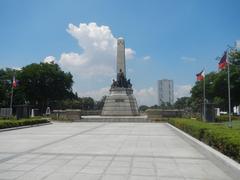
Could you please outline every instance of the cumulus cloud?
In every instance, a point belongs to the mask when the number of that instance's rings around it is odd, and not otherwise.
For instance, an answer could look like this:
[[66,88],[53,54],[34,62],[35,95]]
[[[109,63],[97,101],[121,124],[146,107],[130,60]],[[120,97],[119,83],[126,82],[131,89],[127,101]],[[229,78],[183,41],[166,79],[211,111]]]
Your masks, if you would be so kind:
[[[78,41],[78,44],[82,50],[82,53],[70,52],[66,53],[62,53],[60,57],[59,64],[64,68],[76,74],[78,74],[82,77],[87,77],[89,78],[95,76],[107,76],[112,77],[115,72],[115,67],[117,44],[117,39],[113,35],[110,28],[107,26],[99,26],[95,23],[91,23],[87,24],[81,22],[80,25],[76,26],[72,24],[69,24],[67,31],[70,35]],[[130,59],[134,57],[135,51],[129,48],[125,48],[126,59]]]
[[135,51],[130,48],[125,48],[125,55],[127,60],[133,59],[136,53]]
[[109,95],[109,87],[105,87],[101,88],[97,90],[87,91],[83,91],[85,92],[78,91],[78,95],[81,97],[91,97],[96,100],[100,100],[103,96],[108,95]]
[[197,61],[197,59],[193,57],[188,57],[184,56],[180,58],[184,63],[192,63]]
[[11,68],[18,71],[22,70],[22,67],[13,67]]
[[187,85],[176,85],[174,89],[174,95],[175,101],[177,98],[184,97],[189,97],[190,95],[190,91],[192,87],[193,86],[189,84]]
[[137,90],[135,88],[134,92],[134,96],[135,95],[139,106],[142,105],[146,105],[151,106],[157,104],[157,90],[155,88],[151,87],[147,88],[145,88]]
[[[138,105],[146,105],[151,106],[157,104],[157,92],[155,88],[151,87],[147,88],[145,88],[137,90],[138,89],[134,89],[134,94],[137,100]],[[110,87],[106,87],[102,88],[90,91],[82,91],[84,92],[78,91],[78,95],[81,97],[88,97],[88,96],[93,98],[97,100],[99,100],[104,96],[106,95],[107,96],[109,95],[109,91]]]
[[56,63],[56,58],[53,56],[48,56],[42,61],[45,63]]

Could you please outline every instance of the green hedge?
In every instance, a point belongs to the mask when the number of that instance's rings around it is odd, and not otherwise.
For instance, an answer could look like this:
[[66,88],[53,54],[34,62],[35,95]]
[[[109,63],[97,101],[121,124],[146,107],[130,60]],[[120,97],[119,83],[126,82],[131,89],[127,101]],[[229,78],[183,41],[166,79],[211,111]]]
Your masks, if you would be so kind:
[[211,124],[194,120],[188,119],[173,119],[169,120],[170,125],[171,124],[182,130],[205,143],[221,152],[231,158],[237,161],[238,162],[240,162],[240,131],[236,129],[231,129],[222,125]]
[[[225,122],[229,121],[228,116],[229,115],[220,115],[222,116],[217,116],[215,119],[216,122]],[[240,117],[238,116],[231,116],[231,119],[234,120],[240,120]]]
[[31,125],[44,123],[48,123],[49,121],[46,119],[24,119],[20,120],[0,120],[0,129],[15,127],[22,126]]

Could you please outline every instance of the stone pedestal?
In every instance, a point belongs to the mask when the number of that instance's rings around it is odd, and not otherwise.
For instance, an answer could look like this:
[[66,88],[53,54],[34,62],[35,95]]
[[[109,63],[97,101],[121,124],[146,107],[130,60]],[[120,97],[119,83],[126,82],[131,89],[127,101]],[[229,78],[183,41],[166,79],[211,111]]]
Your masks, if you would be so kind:
[[132,88],[114,87],[113,86],[110,90],[110,95],[106,98],[102,112],[102,116],[138,116],[139,114],[138,109],[137,102],[133,94],[133,92]]

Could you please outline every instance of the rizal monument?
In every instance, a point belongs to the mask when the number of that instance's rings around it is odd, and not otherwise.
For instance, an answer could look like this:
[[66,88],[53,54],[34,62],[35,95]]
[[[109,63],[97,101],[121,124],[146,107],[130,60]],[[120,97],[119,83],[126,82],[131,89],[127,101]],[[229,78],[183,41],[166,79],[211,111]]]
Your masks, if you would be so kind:
[[110,95],[106,97],[102,112],[102,116],[137,116],[139,115],[137,103],[136,99],[133,94],[132,83],[131,85],[130,79],[127,79],[126,74],[125,50],[125,43],[123,38],[118,38],[117,43],[117,66],[116,71],[117,69],[117,75],[116,80],[113,80],[110,90]]
[[108,96],[106,97],[102,111],[100,116],[86,116],[80,121],[95,122],[131,122],[147,122],[149,121],[146,116],[140,116],[136,99],[133,94],[133,90],[132,85],[129,78],[128,80],[127,77],[126,72],[125,49],[125,42],[123,38],[118,38],[117,43],[117,54],[116,67],[117,75],[116,79],[114,79],[111,85],[109,92],[110,92]]

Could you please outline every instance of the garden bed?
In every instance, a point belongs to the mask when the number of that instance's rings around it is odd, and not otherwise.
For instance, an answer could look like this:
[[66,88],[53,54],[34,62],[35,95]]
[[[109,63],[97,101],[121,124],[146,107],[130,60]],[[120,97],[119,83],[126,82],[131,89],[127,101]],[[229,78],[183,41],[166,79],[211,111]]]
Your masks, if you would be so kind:
[[11,119],[9,120],[0,120],[0,129],[10,128],[15,127],[23,126],[32,125],[45,123],[49,123],[49,120],[45,119],[23,119],[19,120]]
[[210,146],[219,151],[238,162],[240,162],[240,131],[237,129],[232,129],[222,125],[218,125],[199,121],[190,119],[171,119],[170,118],[169,123],[180,129]]

